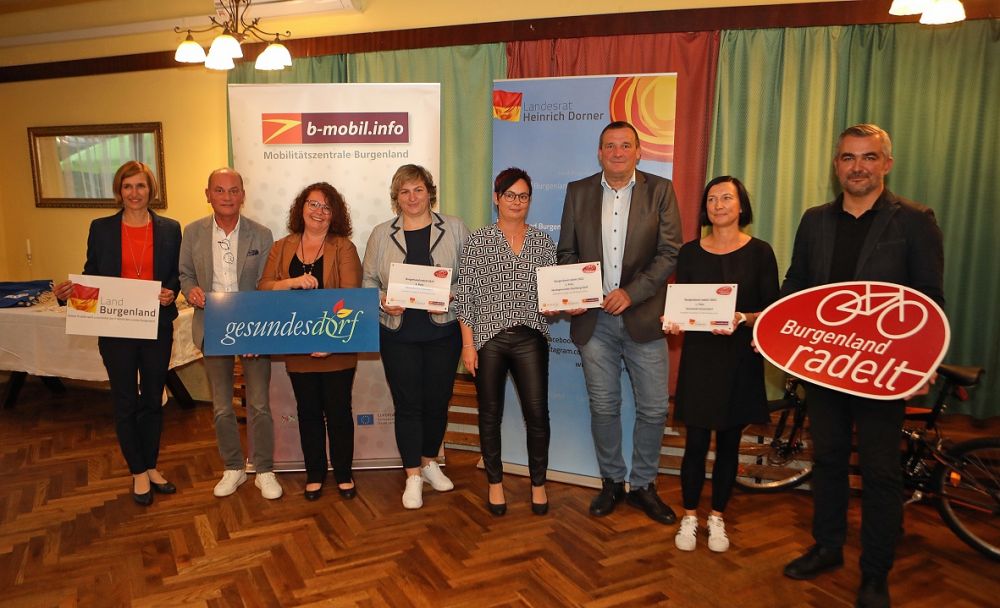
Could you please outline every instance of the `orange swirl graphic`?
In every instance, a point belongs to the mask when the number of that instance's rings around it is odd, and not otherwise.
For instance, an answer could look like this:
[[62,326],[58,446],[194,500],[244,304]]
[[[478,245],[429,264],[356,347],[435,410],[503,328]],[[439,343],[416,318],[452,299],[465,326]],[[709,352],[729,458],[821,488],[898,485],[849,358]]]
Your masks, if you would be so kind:
[[650,160],[673,163],[676,101],[676,76],[633,76],[617,78],[613,86],[609,100],[609,114],[612,121],[622,120],[630,122],[638,131],[642,144],[642,158]]

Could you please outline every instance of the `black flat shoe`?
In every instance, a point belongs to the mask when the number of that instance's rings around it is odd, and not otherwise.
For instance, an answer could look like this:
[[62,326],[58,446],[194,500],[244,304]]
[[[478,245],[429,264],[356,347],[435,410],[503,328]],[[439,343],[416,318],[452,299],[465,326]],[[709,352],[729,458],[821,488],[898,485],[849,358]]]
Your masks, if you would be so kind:
[[549,509],[549,502],[539,503],[531,502],[531,509],[533,514],[541,516],[547,514]]
[[487,505],[489,512],[495,516],[502,516],[506,514],[507,510],[507,503],[494,503],[487,501]]
[[589,510],[592,515],[600,517],[608,515],[614,511],[617,505],[626,498],[626,493],[624,487],[624,482],[616,482],[611,479],[605,478],[602,481],[602,490],[592,501]]
[[145,493],[141,494],[136,493],[134,483],[131,493],[133,498],[136,503],[142,506],[150,506],[153,502],[153,494],[151,490]]
[[307,501],[316,501],[321,497],[322,493],[322,486],[315,490],[304,490],[304,496]]
[[843,566],[842,548],[827,548],[817,544],[811,547],[806,553],[788,563],[783,570],[784,576],[798,580],[808,580],[827,572]]
[[340,488],[338,485],[338,492],[340,496],[346,499],[351,499],[355,498],[357,494],[356,489],[356,485],[354,485],[349,488]]
[[672,509],[663,503],[659,498],[654,484],[650,482],[647,486],[633,489],[627,493],[626,502],[630,505],[641,510],[651,519],[661,524],[668,525],[675,523],[676,516]]
[[157,483],[150,481],[150,485],[152,490],[158,493],[163,494],[175,494],[177,490],[176,486],[172,483],[168,481],[161,483]]

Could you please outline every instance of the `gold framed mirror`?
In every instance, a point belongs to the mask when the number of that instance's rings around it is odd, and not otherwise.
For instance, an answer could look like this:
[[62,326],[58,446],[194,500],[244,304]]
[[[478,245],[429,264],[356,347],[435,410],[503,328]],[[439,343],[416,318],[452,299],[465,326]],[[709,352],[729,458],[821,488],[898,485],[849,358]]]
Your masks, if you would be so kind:
[[28,136],[36,207],[101,208],[118,208],[112,189],[113,176],[121,165],[130,160],[138,160],[148,165],[156,176],[159,193],[149,206],[158,209],[166,208],[166,196],[162,128],[159,122],[117,124],[28,127]]

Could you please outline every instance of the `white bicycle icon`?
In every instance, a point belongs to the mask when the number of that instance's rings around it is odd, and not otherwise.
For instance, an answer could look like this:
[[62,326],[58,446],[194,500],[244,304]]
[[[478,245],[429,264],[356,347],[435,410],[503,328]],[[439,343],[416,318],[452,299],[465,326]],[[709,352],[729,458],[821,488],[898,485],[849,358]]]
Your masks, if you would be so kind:
[[[886,291],[873,292],[873,285],[866,285],[863,295],[848,289],[833,292],[821,300],[816,312],[818,319],[829,326],[840,326],[860,316],[871,316],[878,313],[877,328],[881,335],[889,339],[900,339],[909,337],[924,327],[928,319],[928,309],[919,301],[905,299],[905,292],[903,288],[890,288]],[[886,324],[899,329],[898,332],[886,330]]]

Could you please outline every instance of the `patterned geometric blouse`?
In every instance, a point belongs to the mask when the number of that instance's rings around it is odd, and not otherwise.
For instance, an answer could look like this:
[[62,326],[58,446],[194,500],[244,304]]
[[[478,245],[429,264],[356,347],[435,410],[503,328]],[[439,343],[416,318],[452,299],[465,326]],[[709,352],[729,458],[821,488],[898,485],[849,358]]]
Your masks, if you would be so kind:
[[522,325],[536,329],[549,339],[548,322],[538,310],[536,268],[556,265],[556,248],[551,238],[544,232],[528,225],[521,254],[516,256],[497,225],[492,224],[475,231],[464,246],[460,262],[456,298],[457,317],[473,329],[475,347],[477,351],[502,330]]

